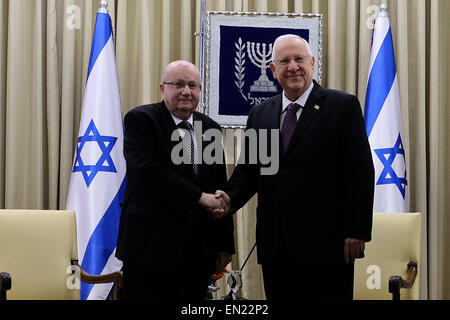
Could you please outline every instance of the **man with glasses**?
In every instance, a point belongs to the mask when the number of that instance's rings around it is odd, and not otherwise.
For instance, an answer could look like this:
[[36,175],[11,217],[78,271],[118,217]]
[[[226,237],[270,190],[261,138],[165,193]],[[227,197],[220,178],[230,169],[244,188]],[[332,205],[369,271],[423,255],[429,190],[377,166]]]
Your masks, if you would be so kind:
[[359,101],[355,96],[343,92],[322,88],[314,79],[315,58],[307,41],[296,35],[284,35],[276,39],[273,48],[273,58],[270,67],[274,76],[283,88],[283,93],[265,101],[251,110],[247,123],[247,129],[280,129],[280,165],[277,175],[261,175],[261,164],[238,164],[223,192],[218,192],[225,199],[231,202],[232,212],[241,207],[257,192],[258,198],[256,237],[258,262],[262,267],[266,297],[271,300],[286,299],[353,299],[353,260],[363,255],[365,243],[371,240],[372,216],[374,185],[374,168]]
[[[149,105],[140,106],[128,112],[124,119],[124,153],[127,165],[127,185],[121,218],[117,248],[117,257],[123,261],[124,299],[146,299],[201,300],[205,297],[210,278],[213,273],[221,272],[230,261],[234,250],[233,223],[231,216],[217,221],[206,209],[210,207],[224,207],[223,200],[215,198],[211,193],[220,188],[226,183],[226,169],[224,163],[207,165],[198,161],[198,153],[202,146],[193,137],[213,128],[220,131],[220,126],[210,118],[195,111],[198,106],[201,88],[199,71],[194,65],[186,61],[174,61],[166,67],[160,87],[164,101]],[[188,154],[186,163],[176,164],[172,158],[172,149],[179,141],[172,141],[171,137],[176,131],[184,135],[183,142],[188,140],[189,147],[182,150]],[[193,132],[200,127],[203,132]],[[194,125],[199,122],[201,126]]]

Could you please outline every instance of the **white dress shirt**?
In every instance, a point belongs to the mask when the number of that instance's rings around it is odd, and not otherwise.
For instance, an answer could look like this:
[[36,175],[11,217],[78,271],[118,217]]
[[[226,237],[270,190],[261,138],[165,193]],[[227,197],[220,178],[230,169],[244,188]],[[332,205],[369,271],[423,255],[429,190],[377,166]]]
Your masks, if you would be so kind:
[[299,108],[296,114],[298,120],[310,94],[314,86],[314,83],[311,83],[310,87],[297,99],[295,101],[291,101],[288,99],[283,90],[282,99],[282,110],[280,120],[280,128],[282,128],[283,121],[285,116],[287,106],[291,104],[292,103],[296,103],[302,106],[302,108]]

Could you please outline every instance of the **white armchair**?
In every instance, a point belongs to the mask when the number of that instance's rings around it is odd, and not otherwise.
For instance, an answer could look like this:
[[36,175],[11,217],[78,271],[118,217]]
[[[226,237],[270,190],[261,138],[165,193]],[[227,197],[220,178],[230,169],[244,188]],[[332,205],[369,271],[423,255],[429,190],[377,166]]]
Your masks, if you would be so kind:
[[420,278],[418,271],[420,267],[421,247],[421,213],[374,213],[372,242],[366,243],[365,258],[356,260],[355,267],[354,299],[359,300],[399,300],[401,295],[402,299],[415,300],[419,299]]
[[0,300],[12,299],[29,300],[67,300],[80,299],[80,291],[76,281],[92,283],[116,282],[120,288],[123,275],[119,272],[102,276],[90,276],[78,267],[77,253],[76,218],[74,211],[58,210],[0,210]]

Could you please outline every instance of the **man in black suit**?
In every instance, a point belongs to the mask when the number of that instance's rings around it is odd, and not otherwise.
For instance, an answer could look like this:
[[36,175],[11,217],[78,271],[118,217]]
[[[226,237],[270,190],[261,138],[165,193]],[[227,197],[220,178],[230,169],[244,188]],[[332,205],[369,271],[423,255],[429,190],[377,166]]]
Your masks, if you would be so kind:
[[[270,66],[271,70],[283,89],[283,93],[265,101],[251,110],[248,118],[246,130],[272,129],[280,132],[280,146],[274,149],[280,152],[279,171],[273,175],[264,175],[261,164],[238,164],[223,193],[219,190],[216,194],[231,202],[232,211],[242,207],[257,191],[258,197],[256,235],[258,262],[262,267],[266,297],[270,299],[353,299],[353,281],[354,259],[362,255],[366,241],[371,241],[372,215],[374,184],[374,168],[359,101],[356,97],[342,92],[322,88],[313,78],[315,60],[307,41],[295,35],[283,35],[276,40],[273,47],[273,60]],[[267,150],[273,150],[273,146],[267,146]]]
[[[200,93],[200,75],[198,69],[191,63],[184,61],[174,61],[167,66],[160,87],[163,98],[162,102],[138,107],[128,112],[124,119],[125,134],[124,141],[124,153],[127,165],[127,185],[121,218],[116,256],[123,261],[124,299],[180,299],[199,300],[204,299],[211,274],[221,271],[231,260],[234,249],[233,222],[231,217],[219,220],[214,218],[205,208],[223,206],[220,199],[216,199],[209,194],[226,184],[226,171],[224,163],[208,165],[192,161],[176,164],[172,150],[180,142],[172,139],[172,134],[179,132],[187,138],[189,148],[183,149],[188,160],[192,160],[190,146],[194,146],[192,155],[194,159],[199,159],[199,153],[207,144],[191,138],[200,135],[208,129],[220,130],[220,126],[207,116],[194,111],[198,105]],[[192,132],[201,129],[203,132]]]

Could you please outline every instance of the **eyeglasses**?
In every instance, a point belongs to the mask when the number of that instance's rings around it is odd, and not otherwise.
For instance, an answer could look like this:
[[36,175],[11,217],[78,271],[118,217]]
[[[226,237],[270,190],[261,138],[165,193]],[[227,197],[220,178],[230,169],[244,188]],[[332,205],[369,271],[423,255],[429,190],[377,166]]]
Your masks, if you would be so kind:
[[302,64],[306,62],[312,56],[296,56],[291,58],[289,57],[281,59],[275,60],[273,61],[283,66],[287,66],[291,61],[291,60],[295,60],[293,61],[298,64]]
[[184,89],[186,86],[187,85],[191,91],[195,91],[200,89],[200,84],[194,81],[187,82],[180,80],[176,80],[178,81],[170,82],[163,82],[163,84],[171,85],[172,86],[178,90],[184,90]]

